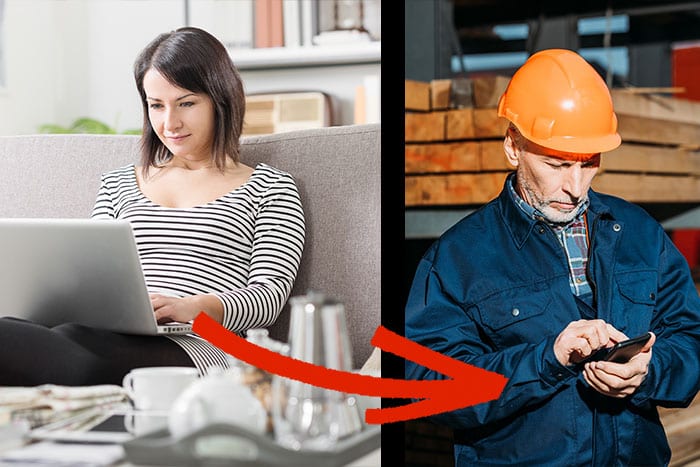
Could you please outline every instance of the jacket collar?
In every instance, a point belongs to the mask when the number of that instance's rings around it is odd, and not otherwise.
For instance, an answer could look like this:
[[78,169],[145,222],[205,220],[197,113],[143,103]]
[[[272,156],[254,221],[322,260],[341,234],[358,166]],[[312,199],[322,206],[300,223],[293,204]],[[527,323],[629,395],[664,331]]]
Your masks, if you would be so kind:
[[[506,179],[500,194],[497,199],[498,209],[500,213],[506,229],[510,234],[519,250],[521,248],[535,228],[540,222],[527,215],[521,208],[517,206],[511,195],[509,185],[515,176],[515,172],[511,172]],[[590,222],[602,216],[611,216],[610,208],[606,205],[596,192],[589,188],[589,203],[587,215]]]

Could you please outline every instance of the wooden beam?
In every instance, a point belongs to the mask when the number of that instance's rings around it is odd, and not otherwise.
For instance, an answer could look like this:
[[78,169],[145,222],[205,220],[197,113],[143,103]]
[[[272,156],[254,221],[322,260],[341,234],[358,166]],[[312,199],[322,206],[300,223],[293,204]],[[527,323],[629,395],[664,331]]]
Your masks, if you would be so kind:
[[623,115],[652,118],[654,119],[697,124],[700,123],[700,102],[685,99],[668,97],[655,95],[643,95],[633,94],[627,91],[620,89],[613,89],[611,92],[615,112],[619,115]]
[[495,141],[481,141],[479,145],[481,153],[480,156],[480,164],[483,171],[510,171],[516,169],[508,161],[505,154],[502,140],[497,140]]
[[457,77],[451,79],[451,108],[473,108],[473,88],[471,78]]
[[602,173],[594,178],[592,185],[594,190],[620,197],[632,202],[700,202],[700,187],[699,178],[692,176],[673,176],[636,174]]
[[602,155],[600,173],[607,172],[619,172],[665,174],[683,174],[700,175],[700,152],[684,150],[680,148],[666,147],[629,143],[623,143],[616,149]]
[[445,140],[445,135],[446,111],[438,111],[436,112],[419,113],[409,112],[405,112],[405,142],[418,142],[441,141]]
[[464,108],[462,109],[454,109],[446,111],[446,140],[452,140],[467,139],[474,138],[474,109],[470,108]]
[[472,77],[473,95],[474,106],[477,108],[496,108],[498,104],[499,99],[506,89],[510,79],[509,77],[497,75],[483,75],[483,76]]
[[496,197],[501,191],[508,172],[489,172],[491,173],[434,175],[412,176],[405,176],[405,206],[484,204]]
[[474,109],[474,137],[479,138],[503,138],[509,123],[507,119],[497,116],[497,109]]
[[672,455],[669,467],[688,465],[693,461],[700,459],[700,395],[695,397],[694,401],[686,408],[669,408],[659,407],[659,416],[668,437],[669,444],[671,448]]
[[430,102],[430,84],[424,82],[412,80],[405,80],[405,110],[424,111],[431,111]]
[[405,144],[405,174],[429,173],[473,172],[488,171],[509,171],[514,169],[505,156],[502,141],[468,141],[464,142],[443,142],[431,144]]
[[[483,204],[494,198],[499,194],[508,172],[483,172],[475,173],[420,175],[406,175],[405,180],[405,206],[441,206]],[[592,188],[598,192],[617,196],[632,202],[700,202],[700,179],[693,176],[656,175],[614,173],[603,173],[594,178]]]
[[700,123],[693,123],[677,122],[653,118],[623,115],[618,115],[618,130],[624,142],[638,142],[684,146],[692,148],[700,148]]
[[444,79],[442,80],[432,80],[430,83],[431,109],[434,110],[442,110],[450,108],[451,100],[451,87],[452,81],[448,79]]
[[419,144],[405,144],[405,174],[440,172],[476,172],[481,170],[480,160],[481,152],[479,142],[461,142],[459,143]]

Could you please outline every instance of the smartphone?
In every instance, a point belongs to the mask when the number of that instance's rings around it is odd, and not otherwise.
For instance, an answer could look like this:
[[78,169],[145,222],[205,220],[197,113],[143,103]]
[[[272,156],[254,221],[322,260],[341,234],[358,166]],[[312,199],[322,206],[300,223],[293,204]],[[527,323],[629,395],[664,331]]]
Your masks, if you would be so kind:
[[583,363],[591,361],[608,361],[618,363],[625,363],[631,359],[634,355],[638,354],[650,339],[652,334],[648,332],[645,334],[620,342],[609,348],[604,348],[599,350],[586,359],[585,359]]
[[30,432],[29,437],[33,439],[43,440],[64,441],[83,443],[121,443],[134,438],[134,435],[127,430],[125,423],[125,415],[121,413],[105,413],[92,419],[80,420],[76,420],[82,425],[78,429],[75,419],[71,425],[66,424],[40,427],[35,429]]

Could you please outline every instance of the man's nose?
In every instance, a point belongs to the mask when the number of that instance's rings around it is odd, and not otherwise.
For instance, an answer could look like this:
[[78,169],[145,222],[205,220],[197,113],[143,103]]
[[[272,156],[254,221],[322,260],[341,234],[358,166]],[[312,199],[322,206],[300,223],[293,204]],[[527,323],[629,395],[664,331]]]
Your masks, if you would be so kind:
[[576,200],[580,199],[583,195],[582,191],[584,190],[584,172],[579,164],[575,164],[568,167],[563,186],[563,190],[570,195],[572,199]]

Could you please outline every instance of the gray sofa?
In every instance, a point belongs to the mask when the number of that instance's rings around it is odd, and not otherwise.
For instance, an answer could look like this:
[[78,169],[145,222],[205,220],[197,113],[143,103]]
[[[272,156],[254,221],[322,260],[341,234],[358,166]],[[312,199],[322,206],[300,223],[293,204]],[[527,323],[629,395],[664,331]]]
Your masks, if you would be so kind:
[[[242,143],[242,161],[251,166],[261,161],[291,173],[297,181],[305,210],[307,225],[306,245],[299,274],[291,296],[302,295],[312,288],[344,303],[352,342],[354,367],[359,368],[372,353],[370,339],[380,323],[381,302],[380,239],[380,183],[381,177],[380,124],[330,127],[259,136],[244,137]],[[31,135],[0,136],[0,217],[89,217],[99,185],[101,173],[138,160],[138,137],[126,135]],[[288,305],[271,330],[272,337],[286,341],[289,317]]]

